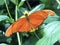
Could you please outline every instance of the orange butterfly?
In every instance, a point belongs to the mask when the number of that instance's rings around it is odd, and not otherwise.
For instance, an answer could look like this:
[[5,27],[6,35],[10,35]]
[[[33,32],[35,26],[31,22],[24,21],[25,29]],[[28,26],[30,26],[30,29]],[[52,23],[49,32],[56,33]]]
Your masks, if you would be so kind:
[[5,35],[8,37],[14,33],[19,32],[30,32],[35,29],[42,24],[44,20],[48,17],[48,15],[49,13],[52,17],[54,14],[55,13],[51,10],[43,10],[35,12],[34,12],[28,15],[29,14],[25,13],[25,17],[21,18],[12,24],[7,30]]

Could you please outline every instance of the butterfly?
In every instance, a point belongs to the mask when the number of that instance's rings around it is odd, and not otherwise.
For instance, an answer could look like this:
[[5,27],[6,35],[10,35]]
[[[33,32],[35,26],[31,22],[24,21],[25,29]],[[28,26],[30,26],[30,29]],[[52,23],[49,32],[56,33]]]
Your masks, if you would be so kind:
[[49,13],[51,16],[54,16],[55,12],[51,10],[39,10],[41,11],[37,11],[30,14],[25,13],[24,16],[25,17],[22,17],[15,22],[9,26],[9,27],[6,31],[5,35],[8,37],[14,33],[19,32],[31,32],[36,30],[38,26],[40,26],[43,22],[48,16]]

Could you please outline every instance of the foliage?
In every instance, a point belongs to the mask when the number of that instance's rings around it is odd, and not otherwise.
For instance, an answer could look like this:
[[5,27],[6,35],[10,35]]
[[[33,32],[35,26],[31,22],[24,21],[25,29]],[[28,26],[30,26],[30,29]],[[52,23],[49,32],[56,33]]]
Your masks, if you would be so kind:
[[[23,14],[23,12],[27,10],[29,13],[30,14],[33,12],[40,10],[46,9],[50,9],[54,11],[55,13],[55,15],[54,16],[50,16],[50,14],[44,22],[43,22],[41,26],[39,26],[37,31],[31,33],[27,32],[29,33],[20,33],[20,36],[22,45],[56,45],[58,44],[54,44],[58,41],[60,44],[60,1],[58,0],[2,0],[4,1],[0,0],[0,45],[8,45],[6,44],[11,45],[18,45],[18,42],[16,33],[9,37],[5,37],[5,32],[6,30],[9,26],[11,24],[16,20],[16,13],[18,18],[19,19]],[[17,14],[16,12],[17,10]]]
[[[39,40],[36,45],[53,45],[55,42],[60,40],[60,21],[55,21],[53,22],[52,22],[46,25],[43,30],[44,30],[45,34],[42,39]],[[57,26],[58,26],[58,27],[57,28]],[[48,39],[48,40],[47,41],[47,39]]]

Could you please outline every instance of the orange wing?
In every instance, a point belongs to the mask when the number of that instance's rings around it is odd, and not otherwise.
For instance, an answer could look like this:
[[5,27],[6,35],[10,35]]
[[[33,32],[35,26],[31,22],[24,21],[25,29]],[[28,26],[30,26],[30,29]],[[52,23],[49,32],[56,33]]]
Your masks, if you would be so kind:
[[45,12],[47,12],[45,13],[52,15],[50,16],[54,16],[55,12],[51,10],[41,10]]
[[5,35],[8,37],[14,33],[17,32],[27,32],[31,30],[29,29],[31,29],[27,20],[25,19],[27,18],[22,18],[18,20],[10,26],[7,30]]
[[42,11],[38,11],[33,13],[28,16],[29,20],[29,23],[26,19],[26,17],[20,19],[13,23],[7,30],[5,35],[8,37],[14,33],[17,32],[30,32],[31,30],[31,26],[33,28],[37,28],[38,26],[42,24],[43,21],[47,18],[48,14],[54,15],[54,12],[50,10],[40,10]]
[[35,12],[30,15],[29,16],[30,21],[32,28],[35,28],[42,24],[43,21],[47,18],[48,14],[44,11],[43,10],[41,11]]
[[35,28],[42,24],[42,23],[48,16],[48,14],[51,14],[52,17],[54,14],[54,12],[50,10],[40,10],[42,11],[38,11],[33,13],[29,15],[30,23],[33,29],[34,28]]

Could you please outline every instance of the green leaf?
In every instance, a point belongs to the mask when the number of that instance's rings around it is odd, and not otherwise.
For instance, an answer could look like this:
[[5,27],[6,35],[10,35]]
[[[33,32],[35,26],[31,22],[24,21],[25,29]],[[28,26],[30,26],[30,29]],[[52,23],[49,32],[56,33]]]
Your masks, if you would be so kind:
[[0,10],[0,14],[3,14],[3,10]]
[[13,2],[16,6],[18,4],[18,0],[11,0],[11,2]]
[[27,39],[23,41],[26,41],[21,45],[35,45],[35,44],[38,39],[37,40],[36,36],[32,35],[31,37],[30,35],[28,39],[24,38]]
[[9,45],[4,43],[3,43],[1,44],[0,45]]
[[33,12],[41,10],[45,8],[45,4],[40,4],[38,5],[29,12],[30,15],[32,12]]
[[0,15],[0,21],[8,19],[9,17],[5,15]]
[[60,0],[56,0],[57,3],[60,4]]
[[53,0],[39,0],[45,4],[51,4],[52,2],[51,1]]
[[12,39],[11,37],[7,39],[6,42],[11,43]]
[[4,4],[4,0],[0,0],[0,5],[3,5]]
[[60,9],[60,3],[57,7],[57,9]]
[[12,18],[8,18],[10,19],[7,19],[9,23],[13,23],[14,21],[14,19]]
[[45,34],[42,39],[41,39],[35,44],[38,45],[53,45],[56,41],[60,40],[60,21],[56,21],[52,22],[48,24],[44,27],[44,30]]
[[20,7],[24,4],[25,0],[21,0],[20,4],[19,2],[19,7]]
[[59,20],[59,16],[55,14],[56,15],[52,16],[48,15],[48,16],[44,22],[45,23],[47,24],[48,23]]

